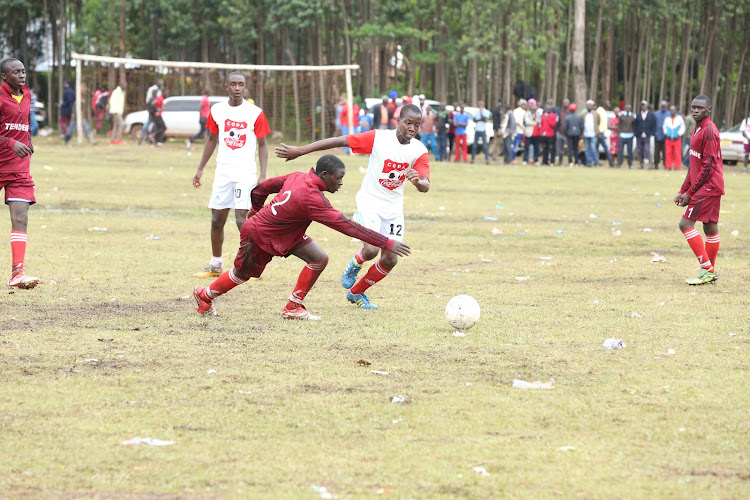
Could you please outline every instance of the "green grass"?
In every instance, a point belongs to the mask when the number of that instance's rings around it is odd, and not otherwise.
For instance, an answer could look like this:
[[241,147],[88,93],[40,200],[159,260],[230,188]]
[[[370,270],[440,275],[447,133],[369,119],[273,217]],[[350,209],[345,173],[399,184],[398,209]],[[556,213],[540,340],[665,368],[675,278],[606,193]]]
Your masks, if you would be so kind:
[[[690,288],[683,281],[696,273],[697,262],[676,226],[682,212],[671,202],[684,177],[684,172],[438,164],[432,168],[432,189],[425,195],[407,189],[405,240],[414,250],[369,296],[381,309],[365,312],[348,304],[338,279],[357,246],[349,238],[314,223],[308,232],[330,255],[330,265],[305,301],[311,312],[323,316],[323,322],[284,322],[279,314],[302,266],[296,258],[273,260],[261,281],[245,284],[216,301],[219,317],[196,316],[191,289],[208,281],[190,277],[210,258],[208,197],[212,171],[199,192],[190,187],[200,151],[189,156],[174,143],[162,149],[100,146],[64,149],[51,139],[39,142],[32,164],[39,202],[30,211],[27,272],[44,278],[39,288],[0,295],[0,498],[320,498],[311,486],[324,486],[337,498],[373,498],[382,487],[393,498],[747,498],[750,494],[750,422],[748,412],[750,236],[750,177],[727,167],[717,284]],[[442,313],[448,298],[463,293],[474,295],[482,306],[482,320],[462,338],[455,338]],[[334,206],[351,216],[366,157],[345,158],[349,167],[343,190],[329,197]],[[310,168],[315,156],[288,163],[271,160],[269,176]],[[513,379],[554,381],[554,391],[527,391],[511,388]],[[138,436],[176,441],[170,447],[124,446],[120,442]],[[224,262],[231,263],[238,244],[238,229],[228,223]],[[624,338],[628,348],[613,352],[600,348],[605,337]],[[667,264],[650,263],[652,250],[668,258]],[[0,235],[10,231],[8,216],[1,216]],[[7,243],[0,256],[11,267]],[[397,394],[408,398],[405,404],[390,403]],[[487,469],[489,477],[473,472],[478,465]]]

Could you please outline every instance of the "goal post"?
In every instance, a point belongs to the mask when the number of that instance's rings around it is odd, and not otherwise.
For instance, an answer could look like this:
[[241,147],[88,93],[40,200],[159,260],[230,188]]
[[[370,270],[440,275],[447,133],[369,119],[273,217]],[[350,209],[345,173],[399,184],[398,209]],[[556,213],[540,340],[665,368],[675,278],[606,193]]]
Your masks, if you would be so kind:
[[158,78],[163,78],[171,96],[201,94],[206,89],[214,95],[225,95],[223,84],[226,74],[232,71],[239,71],[246,75],[248,97],[263,109],[274,133],[293,138],[300,143],[304,135],[314,141],[332,135],[334,131],[335,107],[339,95],[345,94],[349,120],[348,126],[351,131],[355,125],[353,114],[352,72],[360,69],[357,64],[320,66],[306,65],[264,65],[171,61],[113,57],[73,52],[70,58],[76,62],[76,102],[75,106],[77,144],[83,143],[83,120],[92,113],[88,102],[96,86],[105,83],[112,90],[117,86],[115,69],[124,64],[128,86],[126,112],[145,108],[144,96],[147,88]]

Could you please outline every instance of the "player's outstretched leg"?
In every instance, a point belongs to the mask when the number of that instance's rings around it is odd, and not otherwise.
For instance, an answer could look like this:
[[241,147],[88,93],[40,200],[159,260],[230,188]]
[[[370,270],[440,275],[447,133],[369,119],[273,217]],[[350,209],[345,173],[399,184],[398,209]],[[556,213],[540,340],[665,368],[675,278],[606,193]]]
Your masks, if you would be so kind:
[[[380,281],[387,276],[392,269],[397,261],[397,255],[389,253],[383,256],[371,266],[363,278],[356,283],[347,294],[347,299],[358,306],[363,309],[376,309],[377,305],[371,303],[365,292],[373,285]],[[388,270],[386,267],[389,263],[393,265]]]
[[367,260],[364,255],[364,247],[362,247],[352,258],[344,271],[342,275],[341,282],[342,286],[346,289],[350,289],[355,284],[357,276],[361,269],[364,262]]
[[195,287],[193,294],[198,306],[198,314],[217,315],[216,311],[213,305],[213,300],[248,280],[238,277],[234,268],[224,273],[207,287]]
[[[303,303],[303,300],[327,265],[328,261],[328,257],[326,256],[318,261],[307,262],[300,274],[295,288],[282,312],[282,318],[287,319],[310,320],[320,320],[320,317],[310,314],[306,309]],[[316,256],[325,255],[324,253],[320,254],[315,253]],[[315,243],[311,243],[309,246]]]

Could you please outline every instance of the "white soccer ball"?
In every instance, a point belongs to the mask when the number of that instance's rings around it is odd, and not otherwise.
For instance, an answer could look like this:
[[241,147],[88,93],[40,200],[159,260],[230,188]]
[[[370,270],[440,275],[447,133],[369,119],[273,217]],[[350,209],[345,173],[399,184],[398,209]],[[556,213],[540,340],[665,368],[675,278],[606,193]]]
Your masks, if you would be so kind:
[[448,302],[445,309],[445,315],[447,320],[451,326],[459,330],[469,329],[476,324],[480,317],[480,307],[477,301],[472,297],[468,295],[457,295]]

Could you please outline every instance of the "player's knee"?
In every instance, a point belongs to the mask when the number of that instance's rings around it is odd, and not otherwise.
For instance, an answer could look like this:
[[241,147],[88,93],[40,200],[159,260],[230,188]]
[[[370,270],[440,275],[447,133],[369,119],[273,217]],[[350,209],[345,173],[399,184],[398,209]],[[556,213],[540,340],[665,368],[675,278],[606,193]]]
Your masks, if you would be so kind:
[[11,223],[15,228],[20,226],[25,228],[28,223],[28,211],[16,211],[11,213]]
[[388,270],[393,269],[396,265],[398,261],[398,257],[395,253],[389,252],[381,257],[380,262],[383,267]]
[[684,232],[685,231],[693,227],[694,223],[688,219],[682,218],[679,223],[679,229]]
[[362,253],[365,260],[371,260],[375,258],[378,254],[380,250],[379,248],[375,247],[364,247]]
[[238,269],[237,267],[233,267],[233,272],[235,276],[241,280],[246,281],[250,279],[250,273],[244,270]]

